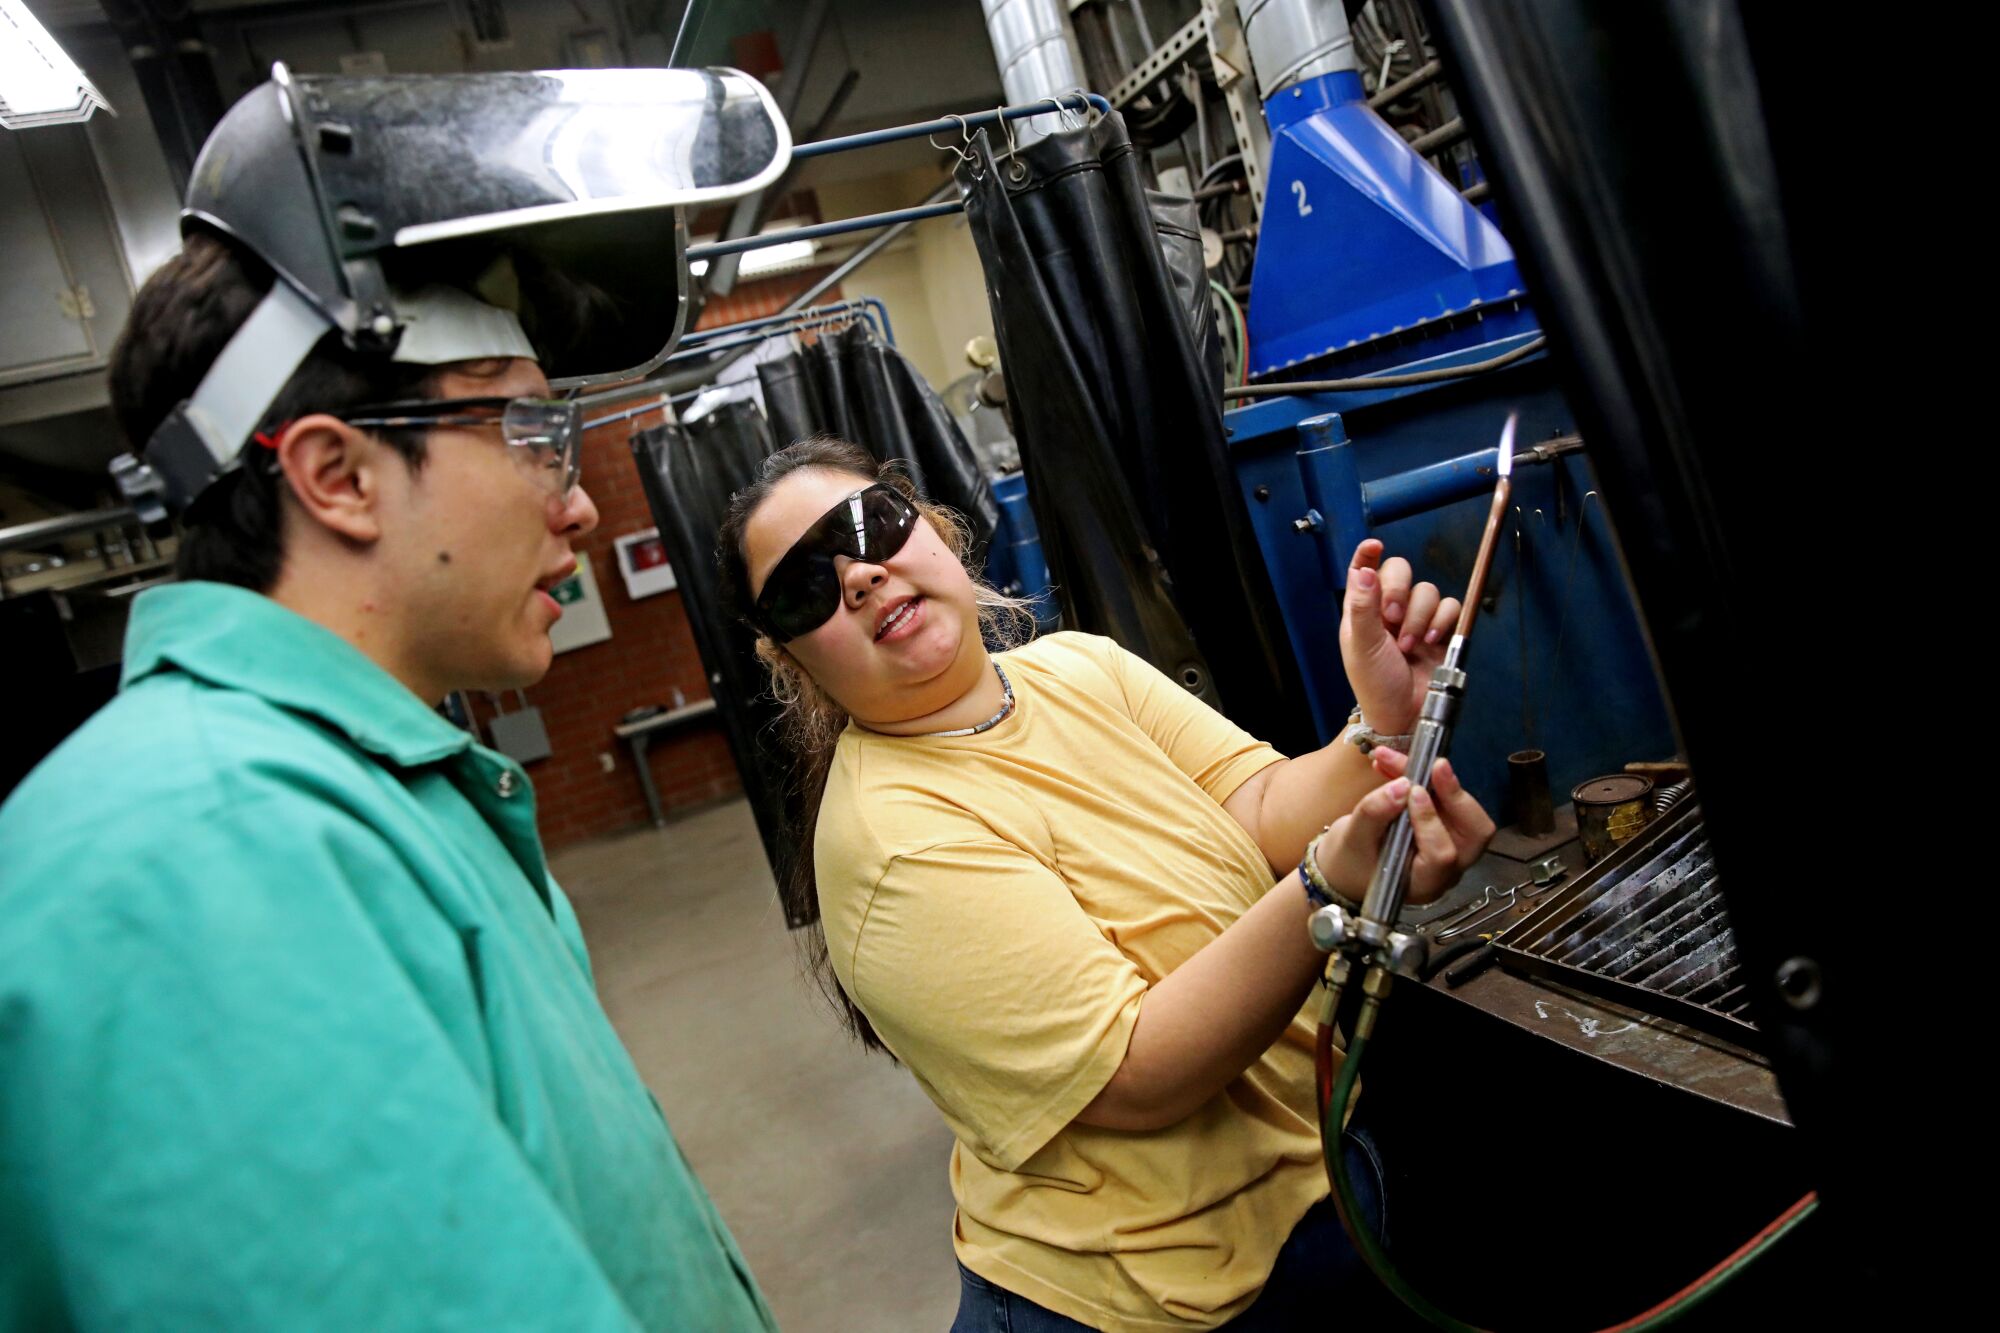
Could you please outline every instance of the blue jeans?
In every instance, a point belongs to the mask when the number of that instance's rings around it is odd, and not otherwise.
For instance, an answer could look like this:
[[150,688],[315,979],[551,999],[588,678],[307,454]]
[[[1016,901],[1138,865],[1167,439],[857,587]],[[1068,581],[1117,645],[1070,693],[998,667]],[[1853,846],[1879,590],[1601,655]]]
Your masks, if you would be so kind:
[[[1225,1327],[1241,1333],[1283,1333],[1288,1330],[1325,1327],[1330,1313],[1329,1301],[1339,1303],[1345,1293],[1358,1290],[1373,1296],[1374,1282],[1340,1224],[1330,1198],[1315,1204],[1294,1227],[1280,1252],[1270,1276],[1254,1304]],[[1054,1312],[970,1272],[960,1264],[961,1303],[949,1333],[1090,1333],[1089,1326]],[[1362,1211],[1372,1231],[1387,1244],[1382,1169],[1379,1154],[1365,1130],[1351,1129],[1342,1136],[1347,1166]]]

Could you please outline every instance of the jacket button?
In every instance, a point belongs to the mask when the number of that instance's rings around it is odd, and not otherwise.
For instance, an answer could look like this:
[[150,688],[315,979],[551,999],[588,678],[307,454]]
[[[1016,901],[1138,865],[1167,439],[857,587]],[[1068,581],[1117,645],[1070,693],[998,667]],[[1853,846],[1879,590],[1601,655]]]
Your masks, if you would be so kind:
[[501,798],[510,798],[515,792],[518,786],[518,782],[515,774],[511,769],[502,769],[496,778],[495,789]]

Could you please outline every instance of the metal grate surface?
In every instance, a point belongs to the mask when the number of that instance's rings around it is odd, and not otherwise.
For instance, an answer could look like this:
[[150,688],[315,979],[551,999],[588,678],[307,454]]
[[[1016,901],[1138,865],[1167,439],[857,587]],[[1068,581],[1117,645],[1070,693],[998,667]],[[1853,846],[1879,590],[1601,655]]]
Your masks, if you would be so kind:
[[1688,802],[1679,806],[1494,941],[1504,964],[1572,984],[1626,1004],[1739,1040],[1756,1030],[1749,1016],[1749,998],[1698,805]]

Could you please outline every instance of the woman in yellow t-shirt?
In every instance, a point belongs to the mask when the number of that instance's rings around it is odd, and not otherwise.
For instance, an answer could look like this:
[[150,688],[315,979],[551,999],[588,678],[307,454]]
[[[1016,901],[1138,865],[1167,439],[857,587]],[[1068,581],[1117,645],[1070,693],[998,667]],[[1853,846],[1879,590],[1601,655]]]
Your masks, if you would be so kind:
[[[1384,829],[1407,803],[1417,833],[1411,899],[1434,898],[1479,855],[1494,826],[1441,761],[1426,793],[1400,777],[1401,755],[1346,743],[1288,760],[1107,639],[1066,632],[990,655],[983,636],[1020,611],[967,574],[961,529],[856,446],[822,439],[781,450],[733,501],[718,540],[724,587],[759,637],[804,775],[810,848],[786,894],[795,913],[821,917],[814,969],[854,1034],[905,1064],[956,1132],[951,1169],[963,1301],[953,1330],[1289,1328],[1298,1288],[1324,1301],[1330,1266],[1353,1263],[1329,1210],[1314,1111],[1311,992],[1323,964],[1304,928],[1311,908],[1297,868],[1308,853],[1337,891],[1361,897]],[[1458,607],[1367,541],[1355,556],[1340,635],[1365,724],[1381,735],[1408,730]]]

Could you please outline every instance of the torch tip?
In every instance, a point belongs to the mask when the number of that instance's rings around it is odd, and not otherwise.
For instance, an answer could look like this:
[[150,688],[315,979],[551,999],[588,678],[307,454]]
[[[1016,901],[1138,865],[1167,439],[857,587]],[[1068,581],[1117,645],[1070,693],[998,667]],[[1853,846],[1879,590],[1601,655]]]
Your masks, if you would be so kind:
[[1504,478],[1511,476],[1514,453],[1514,447],[1518,418],[1518,412],[1509,415],[1505,424],[1498,450],[1498,461],[1497,472],[1499,477]]

